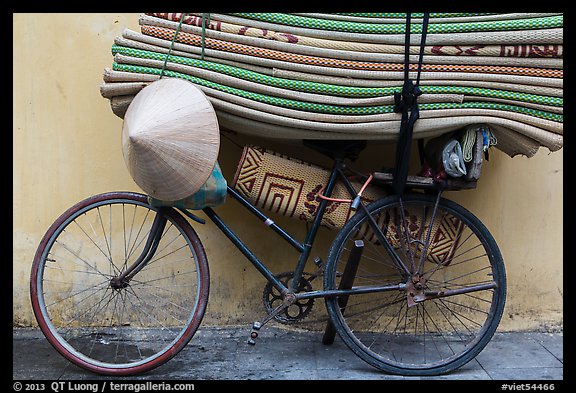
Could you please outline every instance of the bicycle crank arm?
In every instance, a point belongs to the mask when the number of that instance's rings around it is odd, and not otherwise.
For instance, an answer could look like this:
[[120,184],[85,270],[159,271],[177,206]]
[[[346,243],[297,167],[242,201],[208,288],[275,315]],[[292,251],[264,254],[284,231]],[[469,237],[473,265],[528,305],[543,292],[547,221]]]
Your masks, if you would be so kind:
[[271,320],[281,312],[295,302],[298,299],[291,293],[287,293],[284,297],[283,302],[273,310],[261,321],[255,321],[252,326],[250,336],[246,342],[251,345],[255,345],[255,340],[258,336],[259,331],[263,325]]

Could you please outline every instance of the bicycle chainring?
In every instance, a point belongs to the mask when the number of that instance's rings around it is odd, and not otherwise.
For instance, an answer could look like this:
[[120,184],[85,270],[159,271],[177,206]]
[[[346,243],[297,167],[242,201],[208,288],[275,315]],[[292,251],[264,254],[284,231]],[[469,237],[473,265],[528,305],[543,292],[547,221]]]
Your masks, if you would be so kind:
[[[291,324],[296,323],[304,319],[311,311],[314,303],[314,299],[300,299],[302,300],[297,300],[273,318],[277,321],[286,324]],[[267,312],[270,313],[277,307],[282,304],[283,299],[279,291],[270,283],[268,283],[263,290],[263,300],[264,306]],[[313,290],[311,283],[306,277],[310,277],[310,273],[303,273],[298,290],[298,292],[304,292]],[[286,286],[289,287],[295,272],[284,272],[275,276]]]

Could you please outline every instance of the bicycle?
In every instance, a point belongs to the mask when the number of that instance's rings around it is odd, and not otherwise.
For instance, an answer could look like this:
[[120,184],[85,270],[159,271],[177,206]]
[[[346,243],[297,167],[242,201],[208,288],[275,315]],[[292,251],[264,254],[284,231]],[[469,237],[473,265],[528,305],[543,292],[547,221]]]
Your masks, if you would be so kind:
[[[336,332],[351,350],[370,365],[387,373],[407,375],[437,375],[455,370],[474,358],[489,342],[498,325],[504,308],[506,285],[504,264],[496,242],[481,221],[463,207],[441,196],[442,191],[451,188],[450,182],[407,183],[407,192],[402,195],[389,195],[369,204],[365,203],[348,178],[353,169],[349,162],[361,152],[366,144],[346,141],[331,142],[329,149],[323,141],[309,141],[306,145],[331,157],[333,164],[318,211],[303,241],[298,241],[228,185],[228,195],[253,214],[301,254],[292,273],[275,275],[226,224],[211,207],[202,210],[267,280],[264,300],[268,314],[264,319],[253,324],[248,342],[253,344],[262,325],[273,319],[286,323],[297,322],[310,311],[312,299],[324,298],[329,319],[322,340],[325,345],[333,343]],[[150,206],[146,195],[132,192],[111,192],[90,197],[72,206],[53,223],[39,244],[31,271],[31,296],[33,309],[40,328],[52,346],[71,363],[95,373],[113,375],[131,375],[148,371],[165,363],[185,347],[200,326],[208,302],[209,284],[209,265],[203,245],[188,218],[199,223],[205,221],[184,208]],[[317,260],[318,272],[309,275],[304,270],[330,196],[338,181],[349,191],[355,213],[338,233],[332,243],[325,264]],[[390,187],[390,175],[376,173],[362,177],[384,188]],[[312,290],[311,280],[323,275],[323,290]]]

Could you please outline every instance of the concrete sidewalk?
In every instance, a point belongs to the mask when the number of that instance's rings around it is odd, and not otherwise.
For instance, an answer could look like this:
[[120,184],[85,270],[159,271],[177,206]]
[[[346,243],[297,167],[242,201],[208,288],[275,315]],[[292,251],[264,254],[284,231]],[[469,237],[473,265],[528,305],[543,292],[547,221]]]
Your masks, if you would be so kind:
[[[237,327],[202,327],[183,351],[164,365],[142,375],[129,377],[129,380],[348,380],[502,380],[555,382],[563,380],[563,333],[497,333],[485,349],[473,360],[458,370],[449,374],[435,377],[404,377],[385,374],[370,366],[359,358],[337,337],[333,345],[327,347],[321,343],[322,333],[290,330],[270,324],[263,328],[255,346],[245,343],[250,331],[249,326]],[[13,380],[81,380],[124,379],[94,375],[70,364],[52,348],[39,330],[27,329],[13,329]]]

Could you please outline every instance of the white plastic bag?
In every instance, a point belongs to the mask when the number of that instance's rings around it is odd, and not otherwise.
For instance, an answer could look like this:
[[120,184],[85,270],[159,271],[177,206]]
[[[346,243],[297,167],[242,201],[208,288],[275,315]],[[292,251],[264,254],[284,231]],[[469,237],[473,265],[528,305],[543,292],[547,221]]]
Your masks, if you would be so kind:
[[448,142],[445,146],[442,151],[442,161],[445,171],[449,176],[454,177],[460,177],[466,174],[466,169],[465,164],[463,158],[461,145],[458,141],[453,139]]

